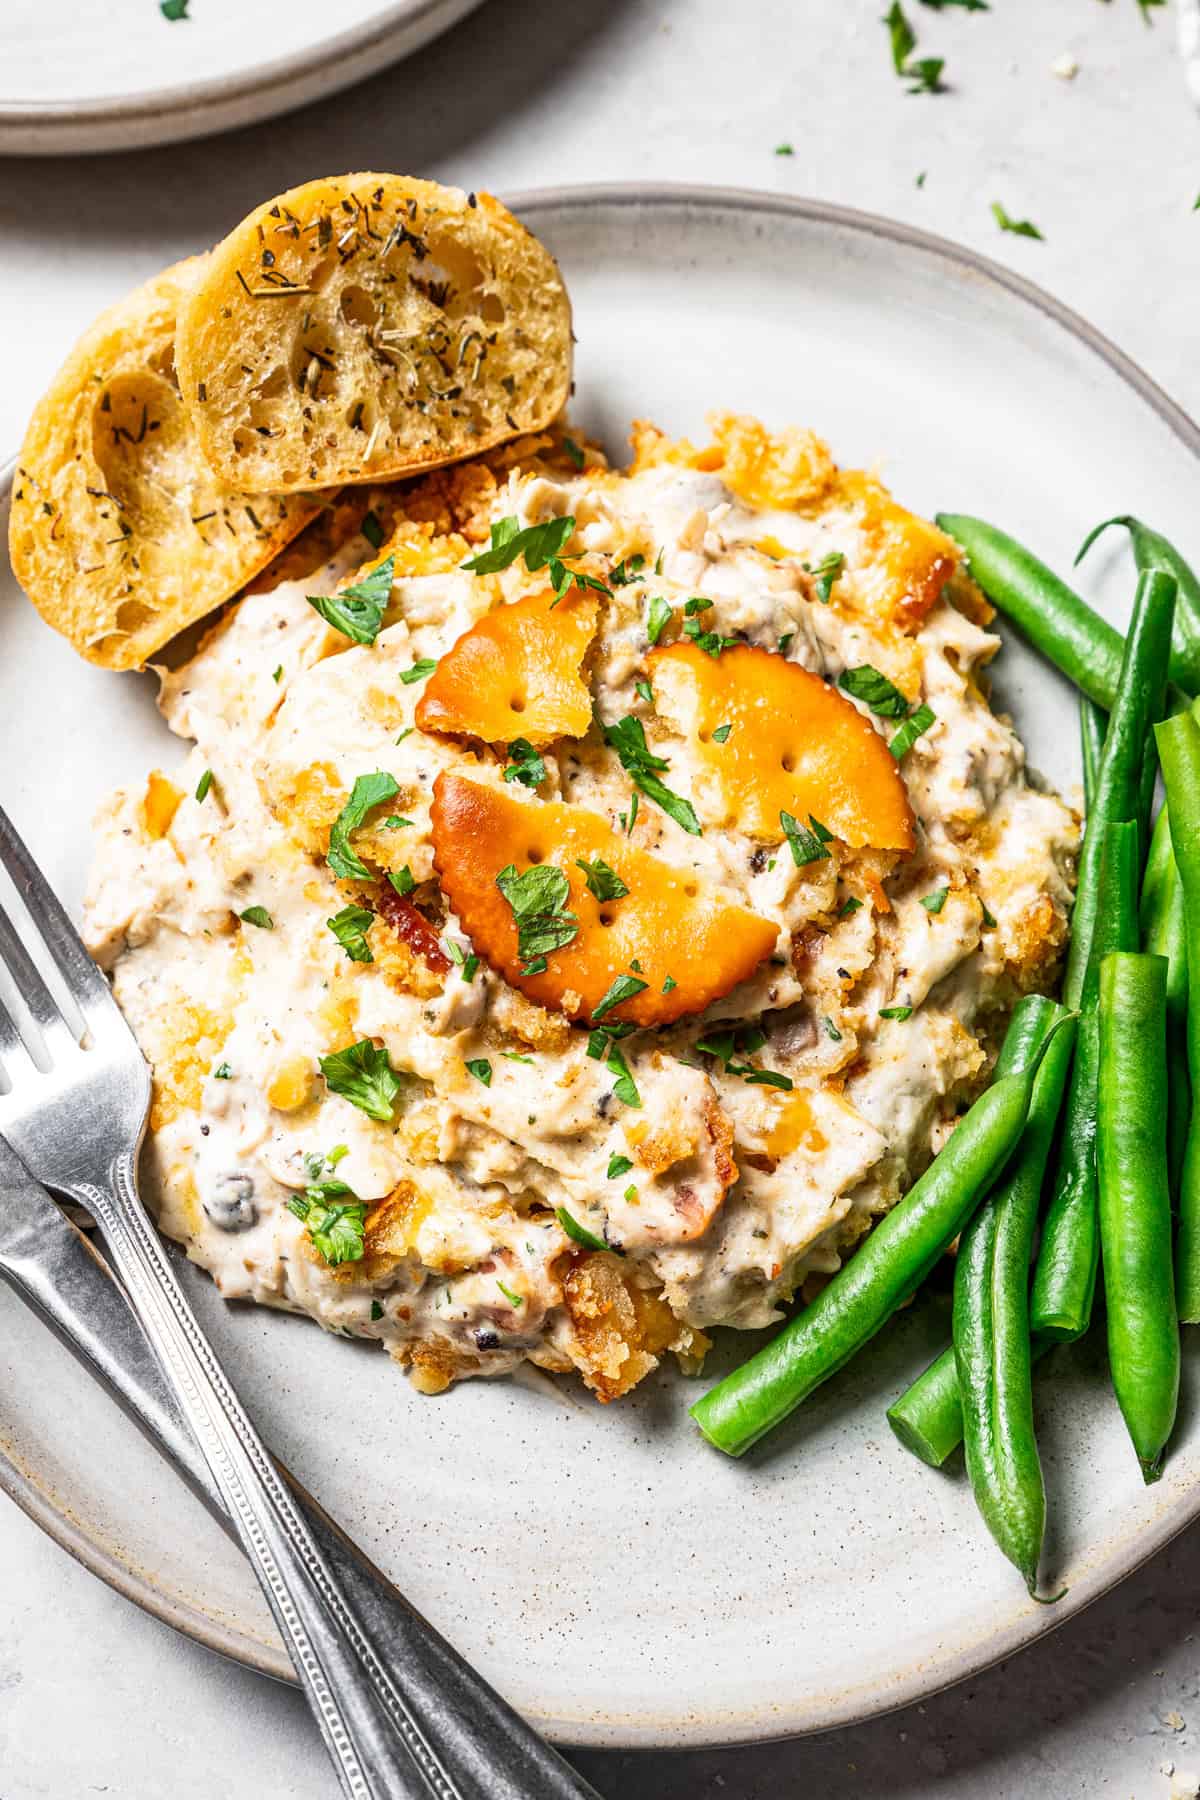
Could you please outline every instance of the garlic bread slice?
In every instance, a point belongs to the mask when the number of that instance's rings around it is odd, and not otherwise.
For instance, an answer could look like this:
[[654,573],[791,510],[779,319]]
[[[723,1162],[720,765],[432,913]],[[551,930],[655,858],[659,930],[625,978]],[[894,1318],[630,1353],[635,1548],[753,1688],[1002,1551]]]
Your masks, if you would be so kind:
[[180,320],[178,351],[183,392],[205,454],[222,480],[256,492],[286,493],[339,483],[412,475],[473,455],[548,424],[566,403],[571,373],[571,313],[554,258],[497,200],[426,181],[367,173],[314,180],[258,207],[218,245]]
[[179,393],[174,354],[177,313],[206,259],[197,257],[172,266],[105,311],[81,337],[34,410],[18,460],[10,520],[10,555],[18,580],[43,618],[89,660],[115,670],[139,667],[176,633],[236,593],[312,519],[320,504],[317,496],[255,497],[225,489],[201,455]]

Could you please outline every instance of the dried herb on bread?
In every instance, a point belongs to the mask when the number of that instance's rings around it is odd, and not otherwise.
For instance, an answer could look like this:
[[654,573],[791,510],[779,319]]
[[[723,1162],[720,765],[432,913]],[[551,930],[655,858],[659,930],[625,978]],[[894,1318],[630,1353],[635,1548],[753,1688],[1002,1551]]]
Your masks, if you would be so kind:
[[368,173],[314,180],[258,207],[218,245],[180,320],[178,356],[185,399],[210,465],[225,481],[254,491],[282,493],[338,483],[418,474],[547,426],[566,402],[571,370],[571,313],[562,280],[551,256],[498,201],[425,181]]
[[83,334],[34,410],[18,460],[10,523],[10,551],[15,574],[39,613],[87,659],[116,670],[140,666],[171,637],[233,595],[299,533],[321,502],[313,495],[265,498],[229,491],[214,476],[198,450],[188,415],[181,404],[174,358],[177,310],[206,261],[196,257],[170,267],[108,309]]

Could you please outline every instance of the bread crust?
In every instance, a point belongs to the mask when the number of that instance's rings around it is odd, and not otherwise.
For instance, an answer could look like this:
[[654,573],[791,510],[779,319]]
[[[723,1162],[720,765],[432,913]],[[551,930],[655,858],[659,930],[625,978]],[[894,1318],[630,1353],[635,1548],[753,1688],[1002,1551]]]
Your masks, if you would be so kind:
[[10,554],[16,576],[40,615],[87,659],[114,670],[139,667],[170,638],[238,591],[300,531],[322,504],[318,495],[262,500],[223,488],[200,454],[178,391],[173,348],[178,309],[206,260],[195,257],[171,266],[101,314],[80,338],[33,412],[18,461],[10,523]]
[[567,402],[571,370],[571,312],[565,288],[553,258],[498,201],[427,181],[362,172],[308,182],[257,208],[216,247],[179,320],[178,357],[182,390],[205,456],[221,480],[253,492],[285,493],[336,484],[413,475],[481,452],[547,425]]

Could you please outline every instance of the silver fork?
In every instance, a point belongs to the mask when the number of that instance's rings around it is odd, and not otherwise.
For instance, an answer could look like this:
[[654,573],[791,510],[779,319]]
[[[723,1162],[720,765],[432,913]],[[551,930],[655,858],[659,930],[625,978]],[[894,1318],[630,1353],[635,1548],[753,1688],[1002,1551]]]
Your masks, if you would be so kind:
[[0,956],[37,1030],[24,1033],[0,1003],[0,1063],[11,1085],[0,1097],[0,1131],[39,1181],[87,1207],[99,1222],[132,1306],[192,1429],[274,1614],[346,1795],[358,1800],[598,1800],[598,1795],[413,1613],[388,1617],[387,1608],[352,1606],[244,1410],[175,1279],[159,1238],[136,1192],[136,1164],[151,1098],[148,1068],[110,990],[5,813],[0,808],[0,858],[86,1028],[80,1039],[1,906]]

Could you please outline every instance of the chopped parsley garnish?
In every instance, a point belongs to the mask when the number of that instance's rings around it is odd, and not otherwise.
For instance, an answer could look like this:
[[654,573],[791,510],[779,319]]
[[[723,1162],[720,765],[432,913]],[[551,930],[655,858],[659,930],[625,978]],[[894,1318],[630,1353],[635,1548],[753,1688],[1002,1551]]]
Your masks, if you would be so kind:
[[[943,10],[949,7],[958,7],[970,12],[978,12],[989,10],[988,0],[921,0],[921,3],[931,10]],[[1150,4],[1165,4],[1165,0],[1146,0]]]
[[350,833],[363,824],[367,815],[375,806],[393,798],[399,791],[398,784],[389,773],[379,771],[356,778],[349,798],[331,829],[327,863],[337,877],[345,879],[370,879],[370,872],[350,846]]
[[839,918],[845,918],[851,916],[862,908],[863,902],[858,896],[851,895],[843,903],[838,914]]
[[783,1091],[792,1091],[794,1085],[792,1079],[777,1071],[763,1070],[753,1070],[743,1077],[747,1084],[768,1086]]
[[640,572],[645,567],[645,556],[639,553],[635,553],[616,564],[609,573],[609,586],[616,587],[631,584],[642,579]]
[[602,998],[591,1012],[591,1019],[594,1024],[608,1012],[646,990],[649,984],[636,976],[623,974],[615,978]]
[[240,919],[263,929],[274,930],[274,922],[268,910],[260,905],[252,905],[239,914]]
[[920,904],[927,912],[937,915],[942,911],[948,897],[949,887],[943,887],[921,898]]
[[654,596],[649,603],[646,619],[646,633],[648,641],[652,646],[657,644],[665,627],[673,615],[673,609],[662,596]]
[[393,813],[383,821],[382,828],[390,830],[405,828],[409,828],[414,824],[412,820]]
[[604,741],[616,751],[622,766],[630,776],[636,788],[653,801],[689,834],[701,835],[701,827],[690,802],[674,793],[659,779],[657,771],[669,768],[667,761],[654,755],[647,746],[643,724],[629,714],[614,723],[603,727]]
[[888,1020],[900,1022],[904,1021],[911,1017],[914,1009],[911,1005],[896,1005],[880,1010],[879,1017]]
[[384,537],[383,527],[374,510],[368,510],[362,521],[361,532],[373,549],[377,550],[381,547]]
[[543,759],[526,739],[518,738],[509,744],[508,753],[510,760],[503,773],[503,778],[506,782],[517,781],[533,790],[545,779],[546,771]]
[[490,1087],[492,1079],[492,1066],[490,1061],[485,1058],[467,1060],[465,1065],[469,1073],[485,1087]]
[[293,1195],[287,1202],[289,1210],[305,1223],[313,1246],[330,1266],[361,1259],[364,1255],[366,1203],[353,1198],[348,1201],[335,1200],[335,1196],[351,1195],[351,1189],[343,1182],[335,1180],[308,1187],[302,1195]]
[[834,1022],[827,1014],[822,1017],[822,1023],[827,1035],[831,1041],[838,1042],[842,1041],[842,1034]]
[[514,1309],[519,1308],[524,1304],[524,1298],[506,1285],[503,1281],[497,1278],[496,1286]]
[[982,913],[982,922],[985,928],[992,929],[997,927],[998,921],[981,898],[980,902]]
[[618,816],[620,823],[627,836],[631,834],[638,816],[639,802],[639,794],[635,791],[632,796],[631,803],[628,815],[622,811]]
[[917,44],[916,35],[898,0],[893,0],[882,21],[889,30],[893,66],[898,76],[911,82],[908,93],[941,92],[946,90],[941,78],[945,60],[938,58],[911,59]]
[[399,871],[387,870],[387,879],[395,891],[402,897],[406,897],[413,892],[417,884],[409,866],[405,864]]
[[827,845],[833,835],[810,815],[809,827],[802,826],[787,810],[780,810],[780,821],[795,864],[798,868],[820,860],[829,860],[830,854]]
[[384,1311],[383,1306],[376,1300],[371,1301],[370,1316],[372,1322],[377,1322],[384,1317]]
[[333,917],[325,922],[351,960],[360,963],[371,963],[374,959],[365,934],[374,919],[373,911],[350,903]]
[[1019,220],[1012,218],[1007,212],[1003,204],[994,200],[991,204],[991,212],[999,228],[1004,232],[1044,242],[1042,231],[1029,219]]
[[630,1171],[633,1167],[633,1162],[628,1157],[615,1152],[610,1158],[607,1167],[607,1179],[616,1179]]
[[563,1231],[570,1239],[584,1247],[594,1251],[606,1251],[609,1246],[577,1222],[565,1207],[559,1206],[556,1210],[556,1218]]
[[628,1065],[615,1043],[610,1043],[607,1059],[608,1067],[615,1077],[613,1090],[614,1097],[632,1108],[641,1108],[640,1094]]
[[319,1059],[319,1066],[329,1091],[344,1098],[379,1122],[391,1123],[394,1103],[402,1087],[401,1078],[392,1067],[386,1049],[365,1038],[340,1051]]
[[652,706],[654,702],[653,691],[649,682],[643,678],[636,681],[634,690],[637,696],[647,704]]
[[806,571],[814,577],[818,600],[828,605],[834,584],[842,572],[845,561],[844,552],[830,551],[814,565],[802,564]]
[[600,902],[612,901],[628,896],[629,888],[610,866],[597,856],[593,860],[579,859],[575,865],[584,873],[587,890]]
[[922,704],[905,720],[889,743],[889,750],[896,760],[902,759],[918,740],[936,720],[936,714],[928,704]]
[[668,975],[665,979],[662,986],[661,992],[665,995],[674,990],[678,984],[674,977]]
[[777,648],[780,654],[786,657],[791,643],[794,637],[794,631],[790,631],[779,636]]
[[445,939],[444,944],[445,949],[452,962],[459,966],[462,979],[469,984],[472,980],[479,966],[480,958],[475,952],[467,953],[453,939]]
[[400,671],[400,681],[408,686],[426,678],[435,671],[438,665],[436,659],[422,658],[417,661],[407,669]]
[[361,645],[374,645],[379,632],[393,584],[395,559],[391,554],[359,583],[347,587],[332,596],[307,596],[308,602],[328,624],[354,642]]
[[713,1056],[720,1061],[726,1074],[743,1079],[747,1084],[768,1086],[790,1092],[793,1087],[792,1079],[776,1071],[757,1069],[747,1061],[738,1059],[749,1057],[762,1048],[766,1041],[765,1033],[757,1026],[713,1033],[696,1041],[697,1052]]
[[715,728],[712,733],[712,741],[721,744],[726,743],[732,731],[732,724],[726,723]]
[[585,459],[583,449],[570,437],[564,434],[563,447],[577,469],[583,469]]
[[230,1066],[227,1062],[223,1062],[213,1071],[213,1078],[219,1080],[228,1080],[232,1079],[232,1070]]
[[491,523],[489,547],[464,563],[463,568],[477,574],[496,573],[511,566],[519,557],[523,558],[528,572],[535,573],[547,567],[557,600],[562,598],[572,584],[581,589],[590,588],[603,593],[609,592],[604,583],[566,566],[560,557],[576,526],[573,515],[553,518],[540,524],[521,529],[515,515],[509,515]]
[[407,737],[413,733],[415,727],[411,726],[402,729],[397,735],[394,741],[396,745],[401,744]]
[[534,1058],[525,1054],[508,1051],[502,1051],[501,1054],[507,1059],[516,1062],[528,1065],[533,1066],[534,1062]]
[[272,679],[277,685],[281,680],[284,672],[283,665],[280,663],[272,673]]
[[700,649],[715,659],[726,649],[735,644],[738,640],[704,628],[697,615],[711,608],[714,603],[709,597],[693,596],[686,603],[684,609],[685,614],[684,633]]
[[212,768],[206,768],[200,778],[195,791],[195,798],[198,803],[202,803],[211,789],[214,778]]
[[845,670],[839,678],[838,685],[842,690],[864,703],[876,716],[899,719],[907,718],[910,704],[905,695],[879,671],[869,663]]
[[546,956],[570,943],[579,932],[578,918],[567,909],[569,883],[565,872],[553,864],[536,864],[520,875],[511,863],[496,878],[496,885],[512,909],[518,932],[518,952],[525,965],[521,971],[523,975],[545,972]]

